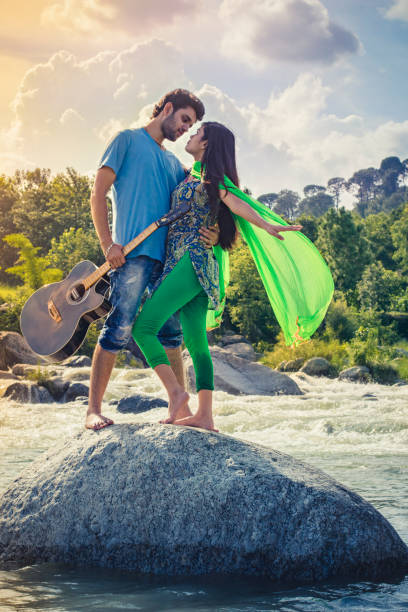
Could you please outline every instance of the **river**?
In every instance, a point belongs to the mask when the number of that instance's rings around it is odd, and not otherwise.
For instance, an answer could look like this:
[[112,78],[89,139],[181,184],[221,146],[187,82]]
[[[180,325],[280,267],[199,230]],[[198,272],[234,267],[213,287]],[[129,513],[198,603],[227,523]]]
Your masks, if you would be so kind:
[[[373,384],[358,384],[292,374],[305,394],[301,396],[232,396],[222,392],[215,392],[215,424],[222,432],[284,452],[318,467],[371,502],[392,524],[404,541],[408,543],[408,386],[392,387]],[[275,588],[264,580],[224,578],[178,578],[148,577],[120,571],[71,568],[52,564],[0,572],[0,611],[30,610],[75,611],[86,610],[199,611],[242,612],[272,610],[292,611],[349,610],[408,610],[408,578],[390,583],[333,583],[294,588]],[[0,491],[5,490],[24,467],[52,445],[78,432],[82,426],[85,408],[81,400],[69,404],[23,405],[2,399],[0,403]],[[147,370],[116,369],[108,388],[104,412],[118,423],[155,422],[165,414],[166,409],[157,409],[138,415],[120,414],[107,402],[139,392],[165,396],[152,372]],[[89,368],[66,371],[72,381],[88,377]]]

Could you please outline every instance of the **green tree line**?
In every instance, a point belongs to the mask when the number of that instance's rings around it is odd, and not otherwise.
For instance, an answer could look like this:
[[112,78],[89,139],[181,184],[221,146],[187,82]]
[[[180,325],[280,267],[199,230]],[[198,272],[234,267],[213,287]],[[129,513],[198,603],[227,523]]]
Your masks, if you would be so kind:
[[[405,183],[408,175],[408,160],[401,162],[396,156],[383,159],[378,169],[370,168],[356,171],[348,180],[338,177],[331,178],[326,186],[310,184],[305,186],[302,199],[295,191],[287,189],[277,193],[264,194],[258,198],[289,221],[295,219],[303,225],[303,232],[315,243],[331,269],[336,287],[334,299],[324,322],[315,335],[316,342],[332,343],[333,355],[345,342],[354,356],[349,362],[380,361],[381,347],[391,347],[408,340],[408,195]],[[71,168],[54,176],[47,170],[39,168],[33,171],[18,171],[12,176],[0,175],[0,283],[21,287],[12,315],[9,309],[0,312],[0,328],[18,329],[18,312],[28,291],[65,275],[80,260],[89,259],[100,265],[104,259],[93,227],[89,202],[93,180]],[[247,248],[240,242],[231,254],[231,277],[223,328],[232,328],[248,337],[260,350],[277,350],[282,344],[278,325],[272,314],[270,305]],[[339,205],[344,191],[354,194],[353,210],[346,210]]]

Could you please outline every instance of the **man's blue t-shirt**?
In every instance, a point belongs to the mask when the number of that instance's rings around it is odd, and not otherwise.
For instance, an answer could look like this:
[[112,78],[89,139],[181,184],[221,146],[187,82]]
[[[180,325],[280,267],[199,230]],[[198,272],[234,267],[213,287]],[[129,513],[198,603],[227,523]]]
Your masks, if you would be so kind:
[[[171,152],[163,150],[142,127],[141,129],[129,129],[119,132],[108,145],[102,157],[98,167],[108,166],[115,172],[116,178],[112,186],[112,206],[113,210],[112,237],[115,242],[124,246],[153,222],[169,211],[171,194],[174,189],[186,176],[181,164]],[[158,229],[130,253],[127,258],[145,255],[163,262],[165,258],[165,242],[167,234],[167,226]]]

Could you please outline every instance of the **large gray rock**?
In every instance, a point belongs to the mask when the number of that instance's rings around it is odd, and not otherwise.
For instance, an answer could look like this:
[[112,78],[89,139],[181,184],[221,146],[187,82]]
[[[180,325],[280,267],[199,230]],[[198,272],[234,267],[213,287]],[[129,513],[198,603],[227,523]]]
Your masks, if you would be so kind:
[[90,367],[91,365],[91,361],[90,357],[83,355],[75,355],[70,357],[63,361],[63,365],[67,367]]
[[89,386],[83,384],[83,383],[78,382],[70,384],[65,393],[63,397],[63,401],[68,402],[74,401],[78,398],[89,397]]
[[408,570],[408,550],[392,527],[371,505],[320,471],[290,457],[258,445],[246,443],[227,436],[181,427],[157,425],[116,425],[96,432],[84,431],[40,457],[15,480],[0,499],[0,564],[4,567],[50,562],[120,568],[158,574],[205,574],[212,573],[262,575],[277,583],[283,581],[300,582],[339,578],[374,580]]
[[332,365],[325,358],[319,357],[313,357],[306,361],[306,363],[301,367],[300,371],[312,376],[329,376],[334,375],[334,369]]
[[[214,382],[216,391],[224,391],[234,395],[244,394],[259,395],[276,395],[280,394],[295,395],[301,395],[302,393],[297,384],[289,377],[261,364],[255,363],[236,356],[218,346],[211,346],[210,350],[214,366]],[[187,385],[189,391],[195,392],[195,374],[191,359],[187,351],[183,351],[183,356],[185,360]]]
[[32,364],[45,363],[43,359],[31,350],[22,335],[16,332],[0,331],[0,370],[6,370],[15,364],[18,363]]

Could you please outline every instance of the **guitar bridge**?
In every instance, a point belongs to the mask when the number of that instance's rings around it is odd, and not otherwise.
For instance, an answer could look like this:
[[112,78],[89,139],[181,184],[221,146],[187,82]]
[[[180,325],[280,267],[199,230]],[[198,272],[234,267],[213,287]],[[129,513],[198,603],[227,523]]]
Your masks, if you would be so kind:
[[48,311],[52,319],[58,323],[62,321],[62,317],[53,300],[50,298],[47,305],[48,307]]

